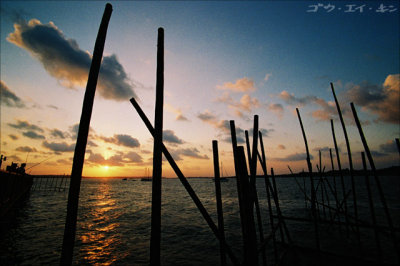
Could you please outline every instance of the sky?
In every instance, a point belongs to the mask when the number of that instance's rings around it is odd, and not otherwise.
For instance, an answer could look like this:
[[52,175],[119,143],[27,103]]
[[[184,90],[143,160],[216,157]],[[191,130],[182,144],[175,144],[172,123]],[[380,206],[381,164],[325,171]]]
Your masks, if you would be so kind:
[[[360,170],[362,145],[349,104],[354,102],[377,168],[400,165],[399,156],[394,140],[400,136],[399,2],[395,1],[258,1],[112,1],[113,11],[108,30],[93,110],[83,172],[83,176],[144,176],[152,166],[153,139],[129,101],[134,96],[150,120],[154,122],[156,72],[157,29],[162,26],[165,30],[164,143],[186,177],[213,176],[212,140],[218,140],[220,160],[224,177],[234,174],[229,122],[234,119],[240,145],[244,145],[244,130],[252,131],[254,115],[258,115],[269,168],[273,168],[276,174],[288,173],[288,165],[295,172],[306,170],[305,147],[295,108],[299,108],[309,144],[314,170],[321,150],[323,166],[331,170],[329,148],[335,156],[330,120],[333,119],[343,169],[348,166],[346,145],[329,83],[334,85],[345,120],[355,167]],[[70,174],[85,88],[95,41],[106,2],[98,1],[1,1],[1,154],[8,157],[2,168],[12,162],[27,163],[27,172],[33,174]],[[168,163],[163,161],[163,177],[176,177]]]

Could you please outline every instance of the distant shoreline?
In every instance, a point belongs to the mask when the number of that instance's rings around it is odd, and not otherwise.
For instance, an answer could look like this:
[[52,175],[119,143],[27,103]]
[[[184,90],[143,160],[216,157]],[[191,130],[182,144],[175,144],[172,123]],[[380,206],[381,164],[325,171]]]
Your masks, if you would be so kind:
[[[393,166],[376,170],[378,175],[391,176],[400,176],[400,166]],[[94,176],[84,176],[81,178],[88,179],[102,178],[107,179],[121,179],[125,178],[130,179],[136,179],[140,180],[143,176],[114,176],[110,177]],[[343,169],[341,172],[337,170],[333,171],[328,171],[323,173],[324,176],[340,176],[340,174],[345,176],[350,175],[349,169]],[[309,172],[299,172],[292,174],[286,174],[274,175],[278,178],[287,177],[296,177],[309,176]],[[35,178],[60,178],[67,177],[70,175],[31,175]],[[364,176],[365,172],[362,170],[354,170],[354,176]],[[215,177],[211,176],[209,177],[185,177],[192,179],[211,179]],[[178,177],[163,177],[163,179],[178,179]],[[313,172],[313,176],[317,177],[321,174],[317,172]],[[371,177],[373,174],[371,170],[368,170],[367,173]],[[236,176],[228,176],[223,178],[234,179]],[[257,178],[263,178],[263,175],[258,175]]]

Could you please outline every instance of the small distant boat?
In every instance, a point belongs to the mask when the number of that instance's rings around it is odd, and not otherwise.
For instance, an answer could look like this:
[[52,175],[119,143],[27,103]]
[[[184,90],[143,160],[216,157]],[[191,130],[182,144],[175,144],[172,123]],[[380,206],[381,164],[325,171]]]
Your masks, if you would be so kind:
[[125,181],[128,179],[126,178],[121,179]]
[[149,174],[149,170],[147,167],[145,170],[145,176],[147,177],[141,178],[141,181],[152,181],[152,179],[151,179]]
[[[221,164],[221,172],[222,176],[219,178],[220,182],[228,182],[229,180],[227,177],[223,177],[223,170],[224,170],[222,166],[222,161]],[[215,178],[213,178],[213,181],[215,181]]]

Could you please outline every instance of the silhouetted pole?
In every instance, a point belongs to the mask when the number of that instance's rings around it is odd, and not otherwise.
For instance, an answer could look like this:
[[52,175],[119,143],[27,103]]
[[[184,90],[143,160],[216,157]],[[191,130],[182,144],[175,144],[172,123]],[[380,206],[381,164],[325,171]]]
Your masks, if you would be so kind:
[[247,155],[249,170],[251,166],[251,153],[250,144],[248,130],[245,130],[245,135]]
[[86,147],[91,117],[94,98],[104,47],[106,36],[108,26],[112,11],[112,5],[107,2],[95,44],[93,56],[89,73],[83,104],[77,139],[73,161],[68,199],[67,212],[61,256],[60,265],[71,265],[72,263],[73,252],[75,237],[77,217],[79,199],[80,187]]
[[274,258],[275,262],[277,262],[278,256],[277,251],[276,238],[274,226],[273,214],[271,204],[270,188],[271,186],[267,173],[267,168],[265,152],[263,142],[262,134],[259,130],[260,147],[261,151],[261,159],[259,156],[261,166],[264,173],[265,189],[266,187],[267,196],[267,200],[269,216],[271,227],[274,251]]
[[400,156],[400,143],[399,138],[395,138],[396,145],[398,150]]
[[333,121],[331,118],[331,126],[333,139],[334,143],[335,151],[337,159],[338,168],[340,176],[341,183],[342,189],[343,199],[344,211],[346,227],[346,234],[348,238],[349,236],[349,222],[347,208],[346,191],[345,186],[344,179],[341,166],[340,156],[336,139]]
[[[357,199],[356,195],[356,191],[354,177],[354,171],[351,152],[350,145],[347,132],[344,121],[339,103],[336,96],[334,88],[333,83],[330,83],[332,91],[336,105],[343,131],[345,139],[346,144],[349,163],[351,181],[353,198],[354,212],[354,216],[357,224],[358,218]],[[357,239],[359,244],[361,244],[359,228],[357,226],[356,229],[356,233]]]
[[238,171],[237,175],[238,175],[241,181],[241,187],[243,192],[242,196],[244,212],[244,243],[244,260],[243,265],[258,265],[257,240],[255,225],[253,209],[254,200],[251,185],[249,181],[247,169],[246,164],[246,160],[243,146],[237,146],[235,154],[237,157]]
[[216,199],[217,207],[218,223],[218,227],[220,235],[220,259],[221,265],[226,265],[226,258],[225,251],[223,245],[225,241],[224,221],[223,216],[222,202],[221,195],[220,173],[219,165],[218,148],[218,142],[215,140],[212,141],[213,153],[214,172],[215,180]]
[[376,242],[378,254],[378,261],[382,263],[382,249],[380,243],[379,235],[375,213],[374,205],[373,202],[372,195],[367,168],[365,156],[364,152],[361,152],[362,159],[363,169],[365,173],[365,181],[367,189],[370,211],[373,227]]
[[307,158],[306,159],[310,177],[311,187],[311,206],[312,214],[314,219],[314,223],[315,237],[317,250],[319,251],[320,249],[319,233],[318,226],[316,210],[316,199],[314,183],[313,176],[312,167],[310,159],[308,144],[304,129],[301,118],[298,108],[296,108],[297,115],[299,120],[305,145]]
[[237,140],[236,133],[235,124],[233,120],[230,120],[230,125],[231,137],[232,147],[234,162],[236,181],[238,196],[239,209],[241,225],[243,242],[244,240],[245,231],[244,221],[245,213],[244,215],[243,197],[243,193],[241,184],[241,180],[238,174],[239,172],[238,168],[236,152],[237,144]]
[[[169,152],[162,142],[162,152],[177,176],[188,193],[205,220],[217,239],[219,239],[219,230],[215,224],[212,220],[211,217],[200,200],[191,186],[181,171]],[[133,106],[153,137],[154,137],[154,129],[147,117],[134,98],[131,98],[130,101]],[[225,250],[234,265],[240,265],[236,257],[230,248],[225,241],[224,246]]]
[[359,132],[364,148],[366,154],[370,164],[371,169],[373,173],[375,180],[376,186],[378,190],[380,197],[381,203],[384,209],[385,214],[387,219],[390,232],[395,249],[395,250],[397,254],[399,264],[400,262],[400,252],[397,241],[392,220],[390,214],[382,188],[378,177],[376,172],[376,168],[369,148],[365,137],[356,111],[353,103],[350,103],[352,112]]
[[158,31],[157,56],[156,93],[154,133],[153,160],[152,194],[151,232],[150,245],[150,265],[160,265],[160,253],[161,231],[161,209],[162,163],[162,147],[163,113],[164,77],[164,32],[163,28],[159,28]]

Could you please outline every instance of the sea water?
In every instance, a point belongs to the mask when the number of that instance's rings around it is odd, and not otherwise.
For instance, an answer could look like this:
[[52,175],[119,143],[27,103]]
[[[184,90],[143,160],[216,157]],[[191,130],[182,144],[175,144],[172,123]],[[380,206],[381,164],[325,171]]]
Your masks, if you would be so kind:
[[[149,265],[151,205],[151,182],[143,182],[138,179],[126,179],[89,178],[82,179],[73,263],[77,265],[99,264],[106,265]],[[68,192],[50,190],[34,190],[12,217],[1,223],[0,248],[0,265],[55,265],[59,263],[65,221]],[[219,244],[215,237],[183,186],[178,179],[163,179],[162,184],[161,261],[162,265],[219,265]],[[237,257],[242,260],[242,247],[240,219],[235,178],[222,183],[222,199],[227,242]],[[304,196],[298,186],[303,186],[303,178],[297,178],[299,185],[291,178],[276,178],[280,206],[284,216],[310,218],[309,203],[306,208]],[[215,186],[211,178],[190,178],[189,182],[214,221],[217,225]],[[340,228],[344,236],[338,235],[339,227],[320,226],[322,248],[340,253],[348,251],[355,244],[345,237],[344,228]],[[400,184],[399,177],[380,177],[395,227],[399,228],[400,216]],[[314,247],[313,227],[311,223],[286,221],[293,241],[300,245]],[[364,177],[356,177],[359,219],[371,221]],[[257,188],[265,235],[270,232],[267,200],[264,179],[257,179]],[[374,259],[376,248],[371,229],[361,231],[365,253]],[[371,180],[374,202],[379,223],[387,226],[386,220],[374,182]],[[392,261],[393,254],[390,239],[382,237],[385,257]],[[325,193],[325,202],[333,207],[336,203],[327,185],[329,203]],[[267,258],[271,261],[273,254],[272,246],[268,245]],[[341,199],[340,179],[336,177],[337,192]],[[348,205],[349,213],[354,213],[350,196]],[[350,178],[345,179],[347,190],[351,187]],[[306,179],[306,192],[310,193],[309,179]],[[333,188],[333,178],[329,177],[329,182]],[[320,190],[316,195],[321,200]],[[324,215],[320,207],[320,217]],[[326,208],[325,215],[330,215]]]

